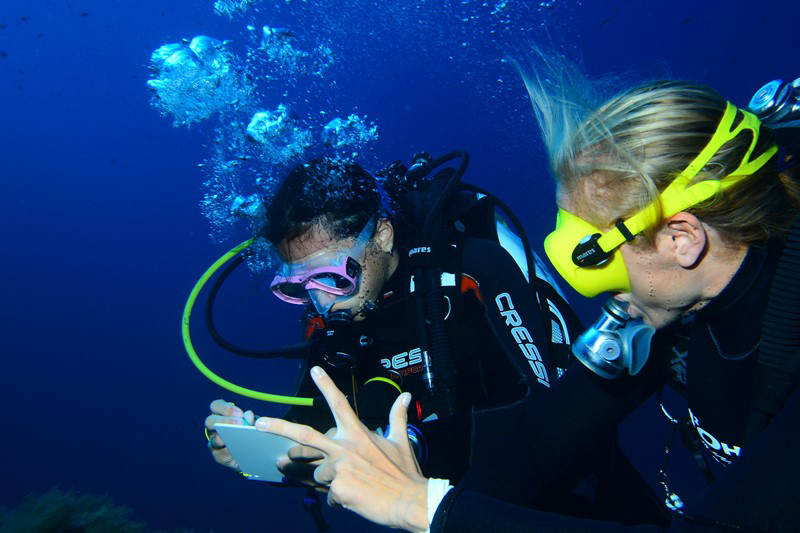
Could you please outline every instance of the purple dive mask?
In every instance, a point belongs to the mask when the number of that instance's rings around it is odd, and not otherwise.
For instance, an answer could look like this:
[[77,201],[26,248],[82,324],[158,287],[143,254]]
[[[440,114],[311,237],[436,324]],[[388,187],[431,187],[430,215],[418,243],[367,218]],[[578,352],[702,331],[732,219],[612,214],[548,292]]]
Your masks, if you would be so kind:
[[330,251],[301,262],[285,263],[281,266],[271,284],[271,289],[276,296],[287,303],[303,305],[311,301],[318,313],[325,315],[336,302],[347,300],[358,291],[362,272],[362,267],[356,258],[361,258],[376,228],[377,216],[373,216],[358,236],[353,246],[347,249]]

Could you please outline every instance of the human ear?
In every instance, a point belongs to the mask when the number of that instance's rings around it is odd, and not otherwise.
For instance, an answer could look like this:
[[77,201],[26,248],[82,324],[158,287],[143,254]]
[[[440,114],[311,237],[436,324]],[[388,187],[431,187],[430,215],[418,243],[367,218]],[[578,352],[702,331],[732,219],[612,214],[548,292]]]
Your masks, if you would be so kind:
[[394,239],[394,232],[392,223],[387,219],[380,219],[377,223],[374,238],[376,245],[383,251],[387,253],[391,253],[393,249]]
[[705,228],[697,217],[687,212],[680,212],[669,218],[666,224],[666,235],[671,239],[671,251],[679,265],[684,268],[692,268],[700,262],[707,247],[708,239]]

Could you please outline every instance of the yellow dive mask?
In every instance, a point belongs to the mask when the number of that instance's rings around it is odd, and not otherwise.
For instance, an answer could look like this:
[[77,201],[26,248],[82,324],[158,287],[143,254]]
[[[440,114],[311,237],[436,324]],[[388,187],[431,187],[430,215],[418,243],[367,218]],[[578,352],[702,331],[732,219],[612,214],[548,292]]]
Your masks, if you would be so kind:
[[[578,292],[587,297],[592,297],[607,291],[630,292],[630,282],[619,248],[623,243],[632,241],[636,235],[660,222],[659,217],[663,220],[679,212],[696,205],[748,177],[764,166],[779,149],[773,144],[755,159],[751,158],[757,142],[761,125],[758,119],[751,113],[739,110],[728,102],[722,118],[710,141],[698,155],[667,187],[652,203],[628,219],[618,221],[613,229],[603,232],[588,222],[569,212],[559,208],[555,231],[549,234],[544,243],[546,254],[562,277]],[[718,180],[706,180],[690,185],[691,181],[709,162],[722,146],[740,134],[744,129],[752,132],[751,143],[740,164],[733,172]],[[733,128],[737,113],[742,113],[744,118]]]

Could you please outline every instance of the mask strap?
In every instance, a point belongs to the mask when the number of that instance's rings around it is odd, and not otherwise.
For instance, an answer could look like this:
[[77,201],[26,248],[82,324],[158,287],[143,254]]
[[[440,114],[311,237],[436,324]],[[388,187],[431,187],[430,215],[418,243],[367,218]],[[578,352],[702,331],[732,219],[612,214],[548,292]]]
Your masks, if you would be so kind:
[[351,251],[356,250],[366,245],[373,236],[375,232],[377,226],[378,214],[371,217],[366,224],[360,233],[357,237]]
[[373,177],[379,194],[380,195],[381,211],[379,214],[383,217],[390,217],[394,215],[394,211],[393,211],[390,198],[385,188],[382,184],[379,178],[370,172],[366,171]]
[[[771,145],[758,158],[750,159],[759,137],[761,124],[756,116],[748,112],[739,110],[731,103],[727,102],[726,109],[714,134],[709,142],[695,158],[668,186],[655,201],[622,223],[629,234],[636,235],[658,223],[660,217],[665,218],[702,202],[748,177],[764,166],[778,150],[777,145]],[[690,182],[704,168],[726,143],[735,138],[745,129],[752,131],[752,138],[748,149],[737,168],[720,180],[705,180],[690,186]],[[598,238],[598,244],[606,253],[628,241],[618,222],[616,227]],[[737,113],[742,113],[743,117],[736,127],[732,129]]]
[[[356,238],[355,242],[351,248],[342,250],[338,253],[351,257],[355,255],[360,256],[362,251],[374,234],[377,225],[378,215],[376,214],[371,217],[367,222],[364,227]],[[292,264],[281,261],[281,265],[277,270],[277,274],[283,276],[289,276],[292,269],[297,267],[297,264]]]

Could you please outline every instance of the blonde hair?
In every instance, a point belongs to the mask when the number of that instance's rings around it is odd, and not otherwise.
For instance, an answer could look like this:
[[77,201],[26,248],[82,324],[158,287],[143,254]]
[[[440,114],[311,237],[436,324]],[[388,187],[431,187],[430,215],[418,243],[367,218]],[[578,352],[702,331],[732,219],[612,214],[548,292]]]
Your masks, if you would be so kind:
[[[527,71],[520,67],[547,148],[550,164],[559,192],[569,197],[575,213],[600,228],[610,227],[617,220],[630,217],[654,201],[673,179],[686,168],[711,139],[725,110],[726,100],[710,87],[683,81],[654,81],[620,93],[597,106],[592,104],[592,86],[575,66],[565,60],[538,52],[537,66]],[[726,242],[748,244],[765,241],[784,234],[797,214],[800,203],[800,188],[796,181],[775,171],[773,162],[769,162],[749,178],[710,199],[687,210],[717,230]],[[752,140],[748,129],[722,147],[692,182],[722,178],[737,168]],[[758,155],[773,142],[771,131],[762,126],[754,154]],[[653,227],[641,234],[649,244],[660,227]]]

